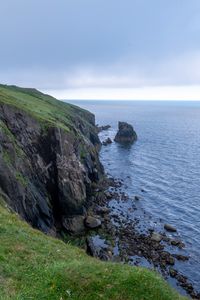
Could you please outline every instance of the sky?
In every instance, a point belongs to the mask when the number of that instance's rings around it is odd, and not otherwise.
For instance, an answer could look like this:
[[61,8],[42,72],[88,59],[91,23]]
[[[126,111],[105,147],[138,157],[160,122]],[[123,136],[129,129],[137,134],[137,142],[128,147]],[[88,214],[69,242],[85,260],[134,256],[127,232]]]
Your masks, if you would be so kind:
[[100,99],[151,100],[200,100],[200,0],[44,0],[0,0],[0,82],[6,84],[13,84],[28,87],[33,87],[50,94],[60,99]]

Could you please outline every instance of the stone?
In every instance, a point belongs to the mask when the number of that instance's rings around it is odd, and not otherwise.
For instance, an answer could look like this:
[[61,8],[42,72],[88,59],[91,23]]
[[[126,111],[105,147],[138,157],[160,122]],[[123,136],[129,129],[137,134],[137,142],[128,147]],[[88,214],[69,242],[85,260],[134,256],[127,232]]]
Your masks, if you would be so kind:
[[186,261],[190,259],[188,258],[190,257],[179,254],[173,254],[173,255],[176,259],[182,261]]
[[92,216],[88,216],[85,220],[85,225],[87,228],[94,229],[100,227],[102,223],[100,219],[97,218]]
[[170,267],[169,269],[169,273],[172,278],[176,277],[176,276],[178,273],[176,270]]
[[171,245],[179,247],[181,249],[185,247],[185,244],[182,242],[178,240],[171,240]]
[[112,142],[112,141],[109,137],[104,141],[101,143],[105,146],[106,146],[113,143]]
[[158,234],[160,233],[153,232],[151,238],[152,241],[160,242],[162,239],[162,235]]
[[79,216],[69,217],[63,217],[63,219],[62,224],[65,229],[68,232],[72,234],[79,234],[83,233],[85,229],[84,222],[85,217],[81,215],[77,215]]
[[176,232],[177,230],[175,227],[169,224],[164,224],[164,229],[171,232]]
[[122,143],[132,143],[136,141],[137,139],[137,135],[135,131],[134,130],[133,126],[125,122],[119,122],[118,125],[118,131],[115,137],[115,142]]
[[103,126],[96,126],[97,130],[98,133],[102,131],[108,130],[108,129],[112,127],[109,125],[105,125]]

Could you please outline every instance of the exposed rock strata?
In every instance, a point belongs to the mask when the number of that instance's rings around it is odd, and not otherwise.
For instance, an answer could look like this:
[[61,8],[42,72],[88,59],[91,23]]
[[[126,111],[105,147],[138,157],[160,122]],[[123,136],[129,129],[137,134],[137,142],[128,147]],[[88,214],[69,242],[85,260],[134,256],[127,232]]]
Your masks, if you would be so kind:
[[73,225],[73,220],[66,222],[66,218],[76,215],[83,215],[88,202],[92,194],[94,184],[98,182],[103,173],[103,169],[98,157],[98,151],[100,147],[100,142],[96,132],[94,116],[90,113],[74,107],[74,114],[71,118],[71,124],[68,131],[58,126],[46,126],[40,122],[30,114],[14,106],[5,104],[0,102],[0,192],[4,197],[9,205],[34,227],[46,232],[62,227],[69,228],[69,224]]

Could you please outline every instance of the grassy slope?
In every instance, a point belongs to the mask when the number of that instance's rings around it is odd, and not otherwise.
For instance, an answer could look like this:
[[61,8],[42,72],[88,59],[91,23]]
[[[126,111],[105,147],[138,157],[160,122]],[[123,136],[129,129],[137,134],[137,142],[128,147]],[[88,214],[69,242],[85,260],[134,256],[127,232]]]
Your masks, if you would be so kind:
[[134,267],[118,264],[102,262],[88,256],[81,250],[69,244],[64,244],[62,241],[46,236],[42,233],[33,229],[27,224],[19,219],[17,215],[8,211],[1,203],[0,208],[0,299],[24,300],[35,299],[41,300],[43,299],[50,300],[55,299],[59,300],[72,299],[90,300],[99,299],[143,300],[164,300],[183,299],[173,290],[155,273],[142,268]]
[[89,113],[83,109],[77,107],[73,105],[58,101],[54,98],[48,95],[43,94],[35,89],[20,88],[15,86],[8,86],[0,84],[0,104],[3,103],[16,107],[28,113],[46,125],[55,125],[64,129],[69,130],[73,125],[73,117],[79,116],[80,118],[85,116]]

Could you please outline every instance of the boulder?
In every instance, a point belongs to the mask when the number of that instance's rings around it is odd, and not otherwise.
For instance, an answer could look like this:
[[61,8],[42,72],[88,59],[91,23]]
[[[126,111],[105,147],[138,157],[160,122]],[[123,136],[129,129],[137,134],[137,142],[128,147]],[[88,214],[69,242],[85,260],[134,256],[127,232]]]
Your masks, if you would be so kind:
[[132,143],[136,141],[137,139],[137,135],[135,131],[134,130],[133,126],[125,122],[119,122],[118,125],[118,131],[115,137],[115,142],[122,143]]
[[62,223],[62,224],[66,231],[72,234],[76,234],[75,235],[83,233],[85,229],[84,222],[85,217],[81,215],[76,215],[78,216],[70,217],[64,217]]
[[151,238],[152,241],[159,242],[162,240],[162,235],[158,234],[160,233],[153,232]]
[[112,141],[109,137],[104,141],[101,143],[105,146],[107,146],[107,145],[112,143]]
[[176,232],[177,230],[175,227],[169,224],[164,224],[164,229],[171,232]]
[[101,225],[101,220],[97,218],[92,216],[88,216],[85,220],[85,223],[86,227],[91,228],[89,229],[94,229],[100,227]]

